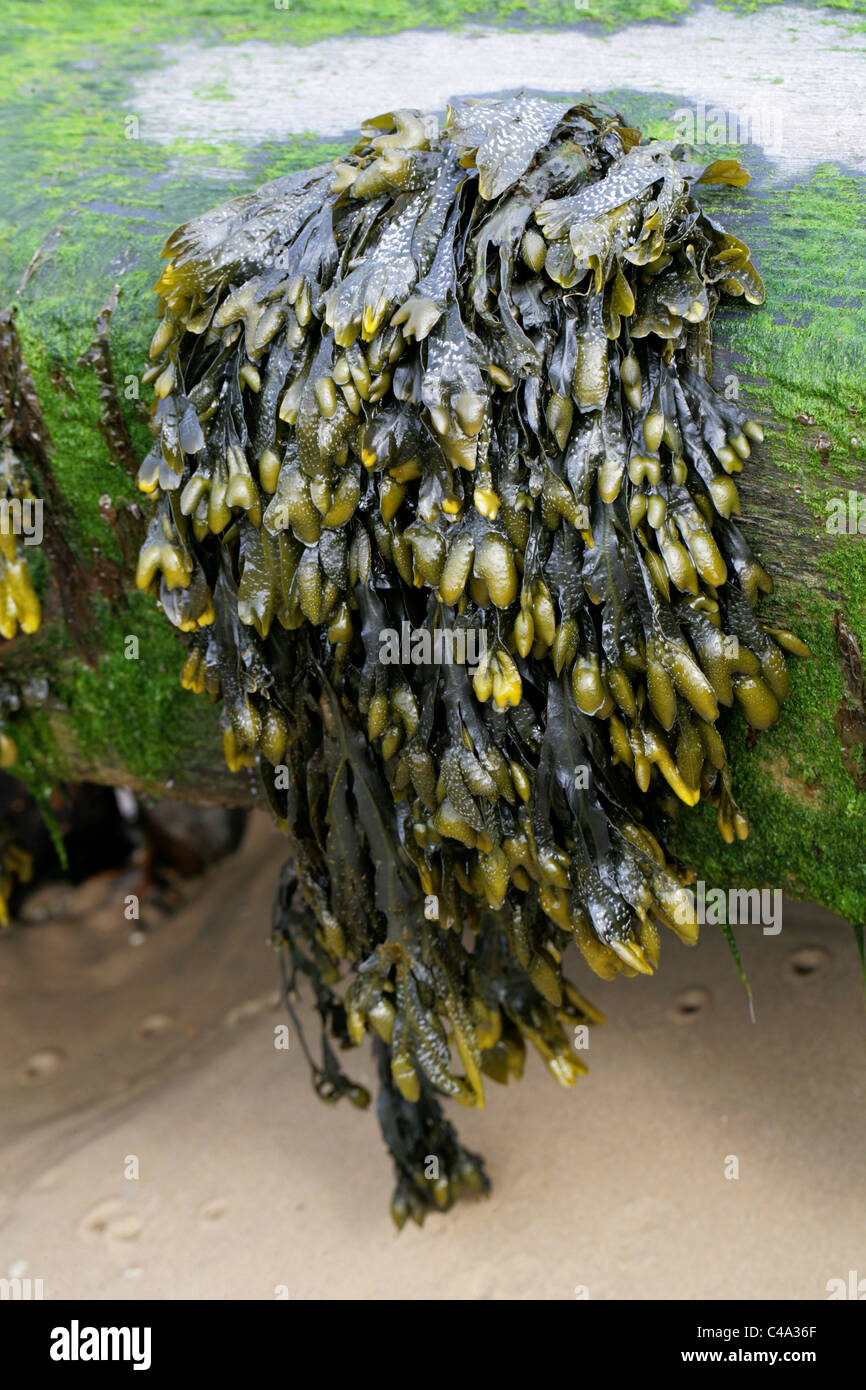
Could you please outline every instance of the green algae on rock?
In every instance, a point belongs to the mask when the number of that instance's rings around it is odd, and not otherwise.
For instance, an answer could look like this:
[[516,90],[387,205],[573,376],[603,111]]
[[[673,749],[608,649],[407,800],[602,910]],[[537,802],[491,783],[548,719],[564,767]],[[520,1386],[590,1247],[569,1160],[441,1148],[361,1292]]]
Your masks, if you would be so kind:
[[[756,730],[773,724],[789,688],[783,650],[806,651],[791,633],[761,626],[754,605],[772,585],[732,518],[740,509],[734,480],[762,429],[711,388],[711,316],[722,294],[761,304],[764,290],[744,244],[702,213],[693,192],[701,184],[746,182],[736,159],[695,165],[680,146],[644,140],[613,110],[523,97],[455,103],[442,132],[435,118],[404,109],[367,121],[352,152],[334,164],[287,176],[181,227],[167,242],[158,327],[151,346],[155,445],[139,469],[139,487],[156,498],[136,578],[191,641],[182,682],[223,701],[224,748],[230,767],[254,766],[293,852],[276,900],[274,938],[291,958],[286,992],[306,975],[322,1020],[322,1062],[313,1071],[323,1098],[370,1099],[340,1068],[330,1040],[347,1049],[374,1035],[383,1084],[378,1113],[397,1168],[396,1221],[488,1186],[480,1159],[461,1148],[437,1097],[482,1106],[485,1080],[521,1075],[527,1040],[566,1086],[586,1069],[571,1045],[576,1029],[601,1019],[562,972],[562,953],[572,940],[598,975],[653,973],[663,925],[691,944],[698,934],[686,873],[665,850],[671,793],[687,806],[710,800],[726,842],[747,836],[716,721],[735,700]],[[392,635],[411,634],[410,656],[393,660]],[[453,654],[474,639],[474,671]]]

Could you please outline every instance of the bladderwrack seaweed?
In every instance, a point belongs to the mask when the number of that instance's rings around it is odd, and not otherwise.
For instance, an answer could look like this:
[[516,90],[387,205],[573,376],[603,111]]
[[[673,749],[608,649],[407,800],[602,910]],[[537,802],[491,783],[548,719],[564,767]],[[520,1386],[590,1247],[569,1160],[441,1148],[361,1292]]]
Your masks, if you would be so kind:
[[447,1207],[461,1190],[487,1190],[482,1162],[461,1148],[436,1097],[483,1106],[486,1082],[520,1077],[528,1042],[562,1085],[578,1079],[586,1029],[602,1020],[562,969],[571,942],[601,978],[654,972],[664,927],[692,945],[698,932],[685,872],[665,850],[669,805],[711,801],[726,841],[748,834],[728,773],[721,714],[736,703],[755,730],[773,723],[789,690],[783,650],[802,650],[792,633],[764,629],[754,609],[771,582],[740,533],[736,482],[762,427],[711,387],[711,318],[723,294],[760,304],[764,291],[745,245],[704,214],[695,196],[702,183],[747,181],[736,160],[695,165],[678,146],[643,140],[615,111],[523,97],[455,103],[444,126],[418,111],[394,111],[363,124],[358,144],[334,166],[291,175],[188,224],[168,240],[152,354],[155,442],[138,479],[155,503],[137,577],[191,642],[182,678],[187,688],[222,698],[226,755],[232,767],[256,766],[268,802],[291,840],[293,865],[278,894],[274,937],[289,963],[286,995],[305,976],[322,1020],[322,1062],[311,1062],[320,1095],[370,1099],[342,1070],[335,1052],[374,1038],[381,1081],[379,1116],[397,1168],[396,1222]]

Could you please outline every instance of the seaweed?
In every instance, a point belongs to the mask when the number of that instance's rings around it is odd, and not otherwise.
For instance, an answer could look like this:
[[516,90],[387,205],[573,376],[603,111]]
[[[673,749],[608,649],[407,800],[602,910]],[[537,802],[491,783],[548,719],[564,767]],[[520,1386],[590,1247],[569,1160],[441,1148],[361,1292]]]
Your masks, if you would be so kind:
[[774,723],[789,689],[784,651],[808,654],[792,632],[764,629],[754,609],[771,582],[739,531],[735,480],[763,429],[712,389],[711,318],[723,294],[760,305],[764,290],[745,245],[704,214],[695,196],[701,184],[743,185],[749,176],[734,159],[698,165],[683,146],[643,139],[615,110],[522,97],[455,103],[444,128],[421,111],[395,111],[363,123],[357,145],[336,164],[285,177],[179,228],[168,241],[151,360],[154,446],[139,470],[139,487],[155,499],[137,577],[190,642],[182,683],[221,701],[225,754],[231,768],[251,767],[292,848],[275,907],[274,940],[283,954],[287,1004],[303,978],[311,984],[322,1026],[322,1062],[309,1061],[322,1098],[370,1099],[344,1072],[335,1052],[374,1037],[381,1085],[378,1113],[398,1174],[392,1213],[398,1224],[489,1186],[481,1160],[461,1148],[438,1098],[483,1106],[485,1081],[521,1076],[528,1042],[564,1086],[583,1073],[575,1031],[602,1021],[562,969],[571,942],[600,977],[654,973],[664,926],[692,945],[698,931],[688,872],[668,850],[674,806],[711,802],[727,843],[749,833],[728,769],[720,712],[737,702],[754,730]]

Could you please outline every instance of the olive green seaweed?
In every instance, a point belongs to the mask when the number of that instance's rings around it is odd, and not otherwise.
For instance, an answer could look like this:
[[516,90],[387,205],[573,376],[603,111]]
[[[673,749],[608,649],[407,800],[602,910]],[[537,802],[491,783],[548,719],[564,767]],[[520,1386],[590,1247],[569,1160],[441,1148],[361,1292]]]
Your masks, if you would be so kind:
[[[136,579],[191,642],[181,678],[186,689],[221,699],[224,751],[230,769],[253,768],[292,849],[275,916],[275,939],[288,955],[287,1002],[301,974],[312,984],[322,1023],[322,1062],[312,1067],[323,1098],[369,1099],[343,1072],[334,1050],[376,1035],[383,1079],[379,1112],[398,1178],[392,1210],[397,1224],[487,1185],[479,1161],[452,1143],[435,1094],[482,1106],[485,1082],[521,1075],[527,1041],[538,1049],[555,1079],[570,1086],[585,1068],[568,1043],[571,1026],[600,1021],[561,969],[570,941],[601,978],[654,972],[663,925],[693,945],[698,929],[686,872],[669,855],[670,802],[713,804],[720,837],[731,846],[749,834],[717,725],[722,707],[740,706],[753,734],[774,725],[791,686],[782,650],[810,654],[793,632],[764,628],[752,609],[773,586],[739,530],[738,476],[765,434],[736,401],[712,390],[711,319],[723,296],[761,305],[765,291],[745,244],[703,213],[696,194],[749,181],[737,158],[696,159],[674,143],[644,139],[612,109],[523,96],[452,102],[443,132],[436,117],[404,109],[366,121],[354,149],[335,162],[277,179],[180,227],[168,238],[146,383],[153,384],[153,446],[138,468],[138,487],[153,499]],[[447,1171],[436,1183],[406,1137],[426,1106]],[[474,637],[473,672],[459,651]]]

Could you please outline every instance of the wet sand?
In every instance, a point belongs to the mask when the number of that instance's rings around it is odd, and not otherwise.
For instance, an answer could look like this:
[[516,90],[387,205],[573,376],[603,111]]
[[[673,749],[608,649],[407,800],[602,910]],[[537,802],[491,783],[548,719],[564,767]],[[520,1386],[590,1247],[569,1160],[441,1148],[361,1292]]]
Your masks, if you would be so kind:
[[[772,938],[746,927],[738,935],[757,1003],[755,1024],[722,935],[708,926],[692,951],[669,935],[656,977],[602,983],[575,960],[572,973],[610,1021],[590,1034],[589,1073],[571,1092],[557,1087],[534,1057],[521,1084],[490,1088],[484,1113],[449,1110],[466,1143],[486,1156],[494,1195],[397,1233],[387,1216],[392,1176],[373,1113],[318,1102],[296,1037],[287,1052],[274,1047],[274,1028],[288,1021],[279,1002],[277,960],[266,944],[282,841],[262,815],[255,818],[240,850],[198,881],[192,901],[134,945],[121,907],[129,882],[103,879],[76,891],[69,906],[80,915],[16,929],[0,938],[0,1276],[40,1278],[46,1298],[333,1299],[631,1299],[826,1298],[827,1280],[866,1273],[863,1050],[866,1025],[854,939],[848,928],[816,907],[786,902],[781,934]],[[369,1083],[373,1069],[364,1050],[348,1058],[349,1073]]]

